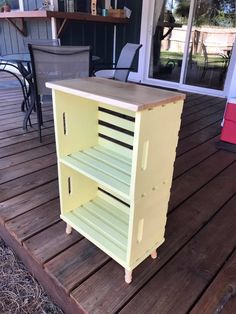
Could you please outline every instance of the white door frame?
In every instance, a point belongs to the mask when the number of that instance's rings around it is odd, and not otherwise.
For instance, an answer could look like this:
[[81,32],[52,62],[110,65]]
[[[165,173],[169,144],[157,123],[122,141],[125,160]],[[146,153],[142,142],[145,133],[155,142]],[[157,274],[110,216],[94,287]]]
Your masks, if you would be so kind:
[[[151,46],[153,25],[153,15],[155,0],[143,1],[142,14],[141,25],[140,42],[143,46],[139,53],[138,73],[131,73],[130,78],[131,80],[140,82],[151,85],[164,87],[178,89],[180,90],[198,93],[222,97],[232,96],[236,97],[236,92],[231,88],[236,82],[236,49],[235,44],[232,53],[231,61],[228,68],[225,84],[224,90],[218,90],[194,86],[183,84],[184,79],[185,75],[184,66],[187,61],[187,56],[188,46],[186,42],[184,49],[184,53],[183,65],[180,77],[180,81],[179,83],[161,80],[148,77],[149,71],[149,66]],[[191,1],[186,39],[189,39],[193,13],[194,15],[194,1]]]

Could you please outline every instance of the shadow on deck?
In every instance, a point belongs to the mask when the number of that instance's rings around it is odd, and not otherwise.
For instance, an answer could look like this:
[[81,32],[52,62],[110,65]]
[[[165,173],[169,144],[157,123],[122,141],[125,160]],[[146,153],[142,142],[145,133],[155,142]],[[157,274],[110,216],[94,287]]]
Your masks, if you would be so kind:
[[[0,88],[0,202],[0,235],[15,251],[34,275],[66,313],[112,313],[116,312],[131,313],[216,313],[224,309],[230,313],[235,312],[236,304],[234,296],[236,274],[236,239],[235,235],[236,225],[236,154],[217,150],[215,144],[219,139],[220,125],[224,109],[225,100],[208,96],[189,94],[185,103],[175,166],[174,179],[169,207],[165,243],[158,249],[158,260],[147,259],[134,270],[133,282],[129,285],[124,283],[123,268],[87,240],[74,231],[69,237],[65,233],[65,224],[60,220],[52,109],[48,103],[44,107],[45,127],[43,131],[43,144],[39,143],[37,128],[33,125],[26,134],[22,129],[23,115],[20,111],[21,90]],[[34,124],[37,119],[31,119]]]

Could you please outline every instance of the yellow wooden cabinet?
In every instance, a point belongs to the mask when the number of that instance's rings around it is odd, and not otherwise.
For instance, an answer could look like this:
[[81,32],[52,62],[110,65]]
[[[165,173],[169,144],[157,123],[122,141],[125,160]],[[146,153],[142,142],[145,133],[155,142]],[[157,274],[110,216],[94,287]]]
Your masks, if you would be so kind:
[[61,217],[67,224],[67,233],[71,233],[71,228],[75,229],[96,245],[125,268],[125,280],[129,283],[132,279],[132,270],[148,256],[156,257],[156,249],[163,243],[165,229],[167,210],[170,193],[180,120],[184,98],[183,94],[133,84],[98,78],[85,78],[75,80],[54,82],[45,84],[53,91],[53,102],[58,164],[61,210]]

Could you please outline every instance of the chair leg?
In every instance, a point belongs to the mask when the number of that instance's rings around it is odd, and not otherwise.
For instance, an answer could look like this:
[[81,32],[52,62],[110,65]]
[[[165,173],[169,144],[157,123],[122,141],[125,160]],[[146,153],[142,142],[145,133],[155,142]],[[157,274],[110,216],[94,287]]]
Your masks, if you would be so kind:
[[21,107],[21,111],[23,112],[27,110],[29,106],[29,100],[30,90],[28,89],[27,88],[26,80],[24,78],[23,82],[23,86],[22,87],[24,90],[23,95],[24,93],[24,100],[22,102]]
[[43,123],[42,108],[41,96],[37,96],[37,104],[36,109],[39,113],[39,118],[40,124],[42,127]]
[[42,133],[41,128],[42,124],[42,120],[41,105],[39,101],[39,97],[36,96],[36,103],[35,101],[36,105],[37,117],[38,129],[39,133],[40,143],[42,143]]
[[207,69],[204,65],[203,71],[201,76],[201,80],[205,77],[207,70]]
[[27,129],[27,124],[29,120],[29,124],[32,128],[31,119],[30,121],[30,116],[32,112],[34,107],[35,107],[35,98],[33,94],[35,94],[31,92],[30,97],[30,102],[29,107],[28,107],[26,112],[25,115],[23,123],[23,128],[24,130]]

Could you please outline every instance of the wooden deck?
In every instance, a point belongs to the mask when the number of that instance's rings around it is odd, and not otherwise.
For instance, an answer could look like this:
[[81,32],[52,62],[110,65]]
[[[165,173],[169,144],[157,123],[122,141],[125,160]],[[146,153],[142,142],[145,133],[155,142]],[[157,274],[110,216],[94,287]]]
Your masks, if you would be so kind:
[[38,134],[35,126],[26,133],[22,129],[23,115],[20,111],[21,90],[1,86],[0,92],[0,235],[15,251],[34,275],[66,313],[147,313],[162,313],[235,313],[236,309],[236,218],[236,154],[217,150],[215,144],[219,140],[220,124],[224,109],[225,100],[207,96],[189,94],[185,103],[175,166],[174,179],[169,207],[165,243],[159,248],[157,260],[147,259],[134,270],[133,282],[129,285],[124,283],[124,273],[122,267],[115,262],[76,232],[69,236],[65,235],[65,224],[59,219],[59,208],[56,161],[51,104],[45,104],[44,109],[45,127],[43,131],[43,144],[39,143]]

